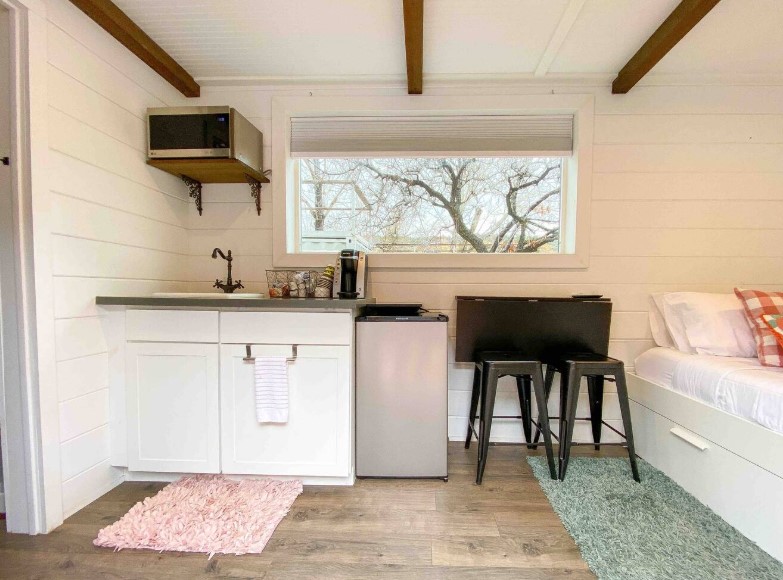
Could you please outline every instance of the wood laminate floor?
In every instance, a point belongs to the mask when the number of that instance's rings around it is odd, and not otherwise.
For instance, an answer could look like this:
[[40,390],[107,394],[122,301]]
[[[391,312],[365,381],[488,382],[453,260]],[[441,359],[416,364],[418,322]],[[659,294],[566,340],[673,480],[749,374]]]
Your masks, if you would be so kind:
[[[594,578],[543,493],[525,460],[526,448],[518,446],[492,446],[483,485],[475,486],[476,445],[466,452],[460,443],[449,444],[449,481],[409,480],[358,480],[354,487],[306,487],[274,534],[262,555],[216,556],[209,561],[205,555],[128,550],[116,552],[91,545],[99,529],[116,521],[136,502],[156,493],[165,483],[124,483],[67,519],[62,526],[46,536],[28,536],[5,533],[4,522],[0,522],[0,578],[27,579],[73,578],[148,579],[188,578],[345,579],[519,579]],[[611,447],[601,451],[601,455],[616,455],[623,452]],[[582,447],[573,454],[594,454],[590,447]]]

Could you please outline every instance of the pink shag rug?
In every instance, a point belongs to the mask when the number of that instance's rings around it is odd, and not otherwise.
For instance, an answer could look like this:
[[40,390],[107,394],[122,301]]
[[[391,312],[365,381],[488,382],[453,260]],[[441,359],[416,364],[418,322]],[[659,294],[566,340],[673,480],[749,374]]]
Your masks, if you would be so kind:
[[297,496],[302,493],[302,481],[246,480],[235,481],[220,475],[196,475],[185,477],[167,486],[156,495],[136,504],[117,522],[99,531],[93,545],[118,549],[127,548],[166,551],[203,552],[211,556],[216,553],[232,554],[261,553],[280,521],[285,517]]

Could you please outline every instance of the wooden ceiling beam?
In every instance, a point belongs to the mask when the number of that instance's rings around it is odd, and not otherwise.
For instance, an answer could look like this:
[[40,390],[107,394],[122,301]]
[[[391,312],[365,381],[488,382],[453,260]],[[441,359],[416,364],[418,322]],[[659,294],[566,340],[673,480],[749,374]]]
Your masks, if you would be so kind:
[[422,94],[423,86],[423,0],[403,0],[404,23],[408,89],[408,94]]
[[155,42],[118,7],[109,0],[69,0],[100,26],[187,97],[198,97],[200,93],[200,87],[191,75]]
[[625,94],[634,86],[716,5],[721,0],[682,0],[674,10],[622,69],[612,84],[612,94]]

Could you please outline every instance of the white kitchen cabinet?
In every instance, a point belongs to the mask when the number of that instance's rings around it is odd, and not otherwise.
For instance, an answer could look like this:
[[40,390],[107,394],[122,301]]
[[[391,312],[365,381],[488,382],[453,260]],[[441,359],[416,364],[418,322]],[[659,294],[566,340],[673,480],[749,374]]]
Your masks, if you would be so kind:
[[191,343],[217,343],[219,335],[219,313],[215,311],[154,310],[129,310],[126,315],[126,340],[132,341]]
[[214,473],[220,472],[219,413],[219,346],[214,344],[130,342],[126,346],[126,393],[128,468],[132,471]]
[[[222,472],[229,474],[256,474],[310,477],[348,477],[352,472],[351,408],[351,346],[299,345],[296,361],[289,363],[289,421],[283,424],[259,423],[256,418],[254,374],[254,364],[242,360],[246,354],[244,345],[222,345],[221,350],[221,453]],[[291,356],[291,344],[283,345],[252,345],[253,356]]]
[[354,327],[352,314],[344,312],[332,313],[310,312],[220,312],[220,343],[244,343],[273,345],[288,344],[345,345],[351,344]]

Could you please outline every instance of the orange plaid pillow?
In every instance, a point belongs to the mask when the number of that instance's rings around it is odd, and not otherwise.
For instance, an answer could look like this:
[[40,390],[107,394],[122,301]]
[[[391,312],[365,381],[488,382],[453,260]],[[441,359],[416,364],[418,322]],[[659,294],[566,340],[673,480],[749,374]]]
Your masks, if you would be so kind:
[[783,292],[768,292],[735,288],[734,292],[743,304],[746,316],[754,336],[759,360],[761,365],[783,367],[783,345],[779,343],[773,331],[764,320],[764,315],[783,315]]
[[778,315],[763,315],[762,317],[764,321],[769,327],[772,331],[775,337],[779,344],[783,347],[783,314]]

